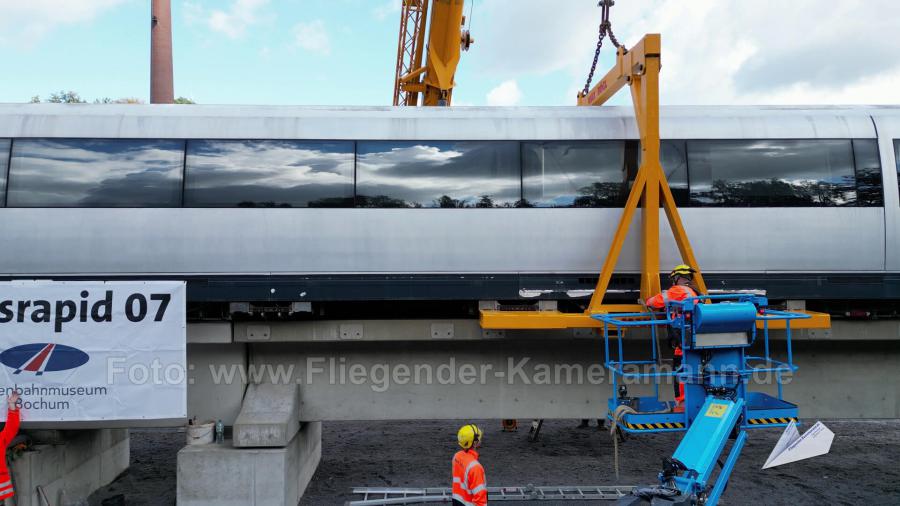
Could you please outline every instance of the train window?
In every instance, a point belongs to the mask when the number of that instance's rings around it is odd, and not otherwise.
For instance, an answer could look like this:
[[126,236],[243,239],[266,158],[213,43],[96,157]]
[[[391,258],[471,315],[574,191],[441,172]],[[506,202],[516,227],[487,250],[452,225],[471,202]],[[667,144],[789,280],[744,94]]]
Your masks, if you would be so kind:
[[877,207],[883,206],[882,177],[879,153],[876,139],[853,139],[853,148],[855,167],[855,177],[858,206]]
[[895,162],[897,166],[898,186],[898,190],[900,190],[900,139],[894,139],[895,158]]
[[0,206],[5,205],[6,181],[7,177],[9,159],[11,143],[11,139],[0,139]]
[[521,183],[518,142],[501,141],[360,141],[357,145],[357,160],[356,205],[362,207],[488,208],[521,206]]
[[190,140],[187,147],[185,178],[185,207],[353,207],[353,141],[235,140]]
[[9,207],[176,207],[181,205],[182,173],[184,141],[175,140],[81,139],[16,139],[13,143],[9,174],[8,203]]
[[687,141],[688,164],[690,168],[690,191],[692,204],[704,206],[765,206],[769,207],[792,206],[843,206],[856,204],[856,194],[853,153],[850,140],[818,140],[721,140]]
[[545,142],[522,142],[523,182],[523,205],[530,207],[613,207],[622,205],[627,187],[626,174],[624,169],[625,141],[549,141]]
[[674,197],[677,205],[687,205],[689,201],[688,172],[687,167],[686,142],[682,140],[662,140],[660,147],[660,161],[668,183]]

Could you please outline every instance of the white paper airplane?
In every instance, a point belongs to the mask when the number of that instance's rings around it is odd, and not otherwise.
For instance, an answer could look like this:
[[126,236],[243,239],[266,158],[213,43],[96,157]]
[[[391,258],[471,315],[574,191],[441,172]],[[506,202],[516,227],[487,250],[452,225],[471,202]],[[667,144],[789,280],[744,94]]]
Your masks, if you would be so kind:
[[831,445],[834,438],[834,433],[819,421],[801,436],[797,430],[795,421],[791,421],[782,435],[762,468],[765,469],[809,458],[826,454],[830,451]]

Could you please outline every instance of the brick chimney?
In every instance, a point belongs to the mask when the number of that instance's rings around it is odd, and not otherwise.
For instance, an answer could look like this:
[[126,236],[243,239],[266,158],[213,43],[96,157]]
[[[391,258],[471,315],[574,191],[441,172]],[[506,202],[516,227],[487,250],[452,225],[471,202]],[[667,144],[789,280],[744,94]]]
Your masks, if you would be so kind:
[[171,23],[171,9],[170,0],[152,0],[151,11],[151,83],[150,104],[169,104],[174,103],[172,46]]

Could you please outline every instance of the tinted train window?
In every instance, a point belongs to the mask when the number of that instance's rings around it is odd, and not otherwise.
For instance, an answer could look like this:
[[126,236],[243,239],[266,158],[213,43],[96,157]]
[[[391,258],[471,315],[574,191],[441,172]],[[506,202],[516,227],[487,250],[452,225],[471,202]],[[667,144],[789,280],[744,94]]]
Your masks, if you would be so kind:
[[389,141],[360,141],[357,145],[357,205],[363,207],[440,207],[444,208],[511,207],[522,205],[518,142],[428,141],[403,142]]
[[6,181],[7,177],[11,140],[9,139],[0,139],[0,206],[5,205]]
[[678,140],[662,140],[660,147],[660,161],[668,183],[674,197],[677,205],[686,205],[689,201],[689,192],[686,147],[686,142]]
[[526,142],[522,144],[524,205],[537,207],[611,207],[621,205],[628,188],[624,167],[625,145],[624,141],[555,141],[551,142]]
[[894,140],[895,156],[895,162],[897,166],[898,184],[898,190],[900,190],[900,139]]
[[707,206],[833,206],[856,205],[856,196],[853,153],[850,140],[711,140],[707,141],[687,141],[688,163],[690,170],[691,204]]
[[857,206],[883,206],[882,178],[880,160],[876,139],[853,139],[853,148],[855,167],[855,178],[857,194]]
[[102,140],[80,139],[16,139],[13,143],[9,174],[8,205],[12,207],[175,207],[181,205],[182,173],[184,141],[166,140]]
[[322,142],[275,140],[197,140],[188,142],[185,177],[185,206],[194,207],[348,207],[353,205],[353,142]]

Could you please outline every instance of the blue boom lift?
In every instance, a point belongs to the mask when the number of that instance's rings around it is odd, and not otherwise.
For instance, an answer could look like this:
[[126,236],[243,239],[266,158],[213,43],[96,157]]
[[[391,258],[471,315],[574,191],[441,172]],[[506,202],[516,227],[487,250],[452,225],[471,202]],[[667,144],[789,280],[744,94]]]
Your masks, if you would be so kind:
[[[657,505],[716,505],[746,441],[748,429],[782,427],[797,419],[797,406],[782,399],[783,376],[797,370],[792,361],[791,320],[811,318],[808,314],[768,309],[766,297],[746,294],[703,296],[668,302],[664,312],[652,313],[597,314],[593,317],[603,323],[605,366],[612,372],[614,398],[609,399],[609,419],[627,434],[687,431],[674,454],[664,459],[658,485],[636,489],[618,502],[624,505],[650,504]],[[643,360],[626,360],[623,355],[621,330],[636,327],[649,328],[650,358]],[[682,364],[676,369],[666,371],[661,367],[658,342],[662,330],[667,330],[670,338],[679,342],[683,353]],[[768,324],[772,321],[783,322],[786,332],[786,361],[778,361],[771,357]],[[684,404],[680,406],[659,399],[659,384],[666,376],[684,384]],[[753,375],[766,375],[774,379],[777,386],[777,396],[747,390]],[[628,397],[626,382],[651,382],[654,386],[654,397]],[[757,341],[761,332],[764,356],[753,356],[749,352]],[[730,438],[733,442],[724,463],[720,459]],[[619,352],[613,357],[610,346],[615,346]],[[716,464],[721,467],[715,475]]]

